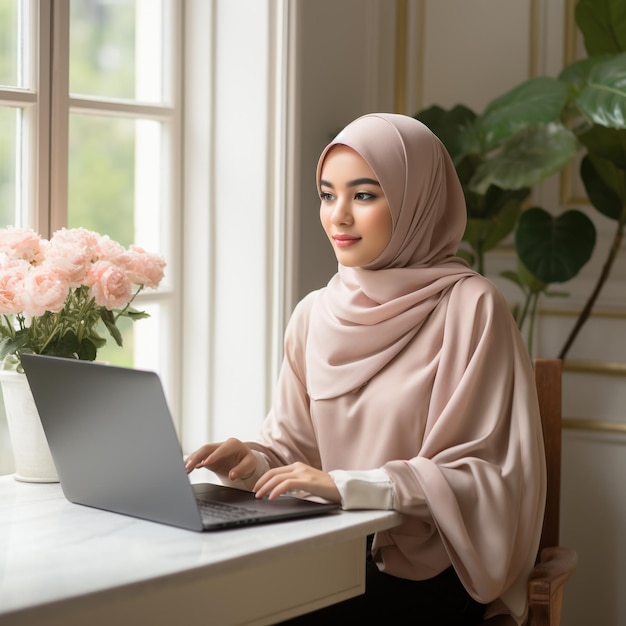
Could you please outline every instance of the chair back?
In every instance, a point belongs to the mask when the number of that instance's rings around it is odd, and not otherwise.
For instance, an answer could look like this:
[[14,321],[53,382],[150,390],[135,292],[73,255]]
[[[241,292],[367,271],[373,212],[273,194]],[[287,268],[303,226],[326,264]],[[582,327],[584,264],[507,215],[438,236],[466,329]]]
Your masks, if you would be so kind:
[[[560,626],[564,588],[565,584],[575,569],[577,558],[576,551],[559,545],[562,411],[561,401],[562,395],[562,362],[558,359],[536,359],[534,363],[536,385],[542,424],[546,459],[547,479],[546,505],[536,566],[530,574],[528,586],[529,613],[526,626]],[[498,615],[482,622],[480,626],[516,626],[513,617],[506,615]]]
[[546,505],[539,551],[546,547],[559,546],[560,504],[562,416],[562,363],[560,359],[536,359],[534,363],[535,369],[535,378],[542,424],[547,468],[547,482]]

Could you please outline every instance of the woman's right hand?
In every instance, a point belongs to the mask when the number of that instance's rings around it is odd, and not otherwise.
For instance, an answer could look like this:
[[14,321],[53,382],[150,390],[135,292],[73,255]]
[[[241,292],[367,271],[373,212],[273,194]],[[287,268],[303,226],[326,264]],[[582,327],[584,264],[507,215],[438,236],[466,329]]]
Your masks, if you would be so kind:
[[185,463],[187,474],[198,468],[206,468],[233,481],[239,479],[244,480],[253,475],[256,469],[257,459],[250,448],[238,439],[230,438],[223,442],[205,445],[189,455]]

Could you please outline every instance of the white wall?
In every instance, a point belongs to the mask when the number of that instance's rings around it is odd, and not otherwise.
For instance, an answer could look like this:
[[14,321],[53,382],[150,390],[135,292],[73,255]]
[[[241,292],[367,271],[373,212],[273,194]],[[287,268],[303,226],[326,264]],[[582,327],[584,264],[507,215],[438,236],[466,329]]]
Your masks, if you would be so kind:
[[295,39],[295,99],[294,150],[299,167],[295,177],[298,183],[293,196],[298,218],[294,296],[296,300],[313,289],[323,286],[336,270],[336,260],[320,224],[318,214],[319,205],[314,176],[318,157],[325,145],[348,123],[360,115],[371,112],[393,110],[394,2],[378,0],[317,0],[310,2],[299,0],[290,5],[295,9],[295,29],[292,35]]

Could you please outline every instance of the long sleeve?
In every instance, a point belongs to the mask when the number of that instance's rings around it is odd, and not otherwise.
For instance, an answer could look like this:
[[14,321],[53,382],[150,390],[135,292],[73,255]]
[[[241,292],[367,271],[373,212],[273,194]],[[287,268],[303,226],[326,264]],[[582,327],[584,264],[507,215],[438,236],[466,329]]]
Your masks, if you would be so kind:
[[389,510],[394,508],[395,488],[387,473],[380,469],[359,471],[341,470],[329,471],[329,473],[340,493],[342,508],[346,510],[357,509],[368,509]]

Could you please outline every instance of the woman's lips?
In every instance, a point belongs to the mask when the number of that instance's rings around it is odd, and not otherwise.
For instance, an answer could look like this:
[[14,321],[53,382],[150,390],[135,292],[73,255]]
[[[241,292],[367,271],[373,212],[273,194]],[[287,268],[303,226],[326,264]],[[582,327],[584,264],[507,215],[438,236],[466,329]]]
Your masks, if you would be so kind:
[[353,236],[345,235],[334,235],[333,239],[335,243],[338,247],[343,248],[349,247],[359,242],[361,238]]

